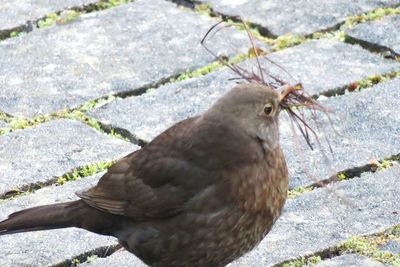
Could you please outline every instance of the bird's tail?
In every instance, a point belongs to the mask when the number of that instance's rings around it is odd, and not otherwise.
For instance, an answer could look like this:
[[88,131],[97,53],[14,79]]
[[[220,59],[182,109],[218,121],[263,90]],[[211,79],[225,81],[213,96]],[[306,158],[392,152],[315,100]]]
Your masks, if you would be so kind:
[[53,229],[77,226],[76,223],[76,212],[83,208],[86,205],[80,200],[76,201],[62,203],[40,206],[27,209],[13,213],[5,220],[0,223],[0,235],[19,233],[23,232]]

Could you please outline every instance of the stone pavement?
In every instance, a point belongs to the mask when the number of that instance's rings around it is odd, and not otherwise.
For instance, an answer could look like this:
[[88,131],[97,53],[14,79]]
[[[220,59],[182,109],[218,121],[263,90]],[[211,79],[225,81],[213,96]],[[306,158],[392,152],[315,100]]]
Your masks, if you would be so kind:
[[[0,0],[0,120],[0,220],[18,209],[75,199],[74,192],[94,185],[113,161],[139,148],[177,121],[203,112],[219,97],[236,83],[230,70],[219,67],[214,58],[201,47],[200,41],[209,28],[223,18],[227,24],[234,24],[227,16],[240,15],[248,22],[255,35],[257,46],[268,52],[268,57],[288,71],[294,78],[267,61],[262,60],[263,67],[289,82],[301,81],[307,91],[331,111],[334,132],[326,119],[321,117],[321,124],[325,132],[320,140],[328,139],[334,151],[332,156],[325,146],[312,151],[294,136],[286,115],[281,118],[281,143],[287,159],[291,178],[289,198],[282,215],[271,232],[257,248],[228,266],[400,266],[400,104],[400,0],[329,1],[323,4],[318,1],[234,1],[212,0],[206,1],[128,0],[95,0],[11,1]],[[116,239],[97,235],[78,229],[62,229],[0,237],[0,266],[146,266],[138,259],[117,247]],[[246,32],[240,27],[228,27],[210,40],[210,48],[218,54],[241,60],[239,64],[249,70],[255,67],[254,59],[244,59],[250,46]],[[319,187],[317,181],[325,181],[327,187]]]

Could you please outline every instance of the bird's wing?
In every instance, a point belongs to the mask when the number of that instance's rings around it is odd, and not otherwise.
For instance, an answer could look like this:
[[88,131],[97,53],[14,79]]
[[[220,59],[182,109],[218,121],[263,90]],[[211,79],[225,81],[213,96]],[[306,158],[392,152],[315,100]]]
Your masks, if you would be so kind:
[[185,203],[189,200],[200,190],[207,187],[210,183],[209,179],[213,176],[205,170],[193,164],[182,156],[182,150],[186,149],[184,144],[180,145],[176,138],[171,138],[183,124],[189,123],[187,120],[166,131],[153,141],[140,150],[129,155],[114,164],[100,180],[96,186],[86,191],[77,193],[86,203],[95,208],[109,213],[126,216],[136,220],[145,220],[151,218],[158,218],[171,216],[178,213],[183,210]]

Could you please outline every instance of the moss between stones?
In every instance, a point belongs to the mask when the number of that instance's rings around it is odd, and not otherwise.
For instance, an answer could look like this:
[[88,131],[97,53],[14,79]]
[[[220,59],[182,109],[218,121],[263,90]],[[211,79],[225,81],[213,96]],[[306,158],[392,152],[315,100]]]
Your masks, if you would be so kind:
[[342,243],[336,248],[339,254],[355,253],[370,257],[376,260],[386,264],[391,264],[395,266],[400,266],[400,255],[396,255],[389,252],[381,251],[378,247],[385,244],[389,241],[400,237],[400,224],[387,230],[382,233],[368,236],[362,236],[354,237]]
[[312,255],[300,257],[299,258],[283,262],[275,265],[277,267],[299,267],[312,265],[327,259],[351,253],[354,253],[366,256],[386,264],[389,264],[393,266],[400,266],[400,254],[395,255],[389,252],[380,251],[378,247],[385,244],[391,240],[396,239],[400,237],[400,224],[387,229],[382,232],[369,235],[352,237],[336,246],[317,252]]
[[314,265],[322,261],[320,256],[313,256],[311,257],[302,257],[300,258],[284,264],[281,266],[286,267],[295,267],[310,266]]
[[23,195],[27,195],[32,193],[42,188],[53,185],[59,186],[63,185],[68,182],[74,181],[88,177],[99,173],[105,171],[117,161],[110,161],[108,162],[101,162],[88,164],[80,167],[75,168],[72,170],[57,178],[55,178],[45,182],[39,182],[26,185],[15,189],[9,192],[4,195],[0,196],[0,203],[10,200]]
[[291,199],[292,199],[301,195],[308,192],[310,192],[316,187],[310,186],[306,187],[297,187],[293,189],[289,190],[288,191],[288,198]]
[[[80,17],[80,15],[93,12],[104,10],[134,1],[135,0],[100,0],[99,2],[71,8],[57,12],[52,12],[41,18],[35,21],[31,22],[38,28],[45,28],[53,26],[56,24],[65,24],[75,20]],[[14,29],[4,30],[0,33],[0,40],[11,38],[23,35],[32,30],[30,27],[22,26]]]
[[[8,117],[6,121],[10,126],[5,128],[0,128],[0,135],[10,133],[15,131],[29,128],[34,127],[42,123],[47,122],[51,120],[62,119],[68,119],[80,121],[86,124],[92,128],[100,132],[108,135],[114,137],[127,141],[129,141],[127,138],[118,133],[113,129],[107,131],[102,128],[100,122],[86,115],[83,111],[91,106],[102,105],[111,101],[109,97],[98,101],[93,100],[83,105],[82,109],[72,110],[73,111],[65,109],[61,111],[43,115],[31,119],[23,117]],[[1,112],[0,116],[2,116]]]

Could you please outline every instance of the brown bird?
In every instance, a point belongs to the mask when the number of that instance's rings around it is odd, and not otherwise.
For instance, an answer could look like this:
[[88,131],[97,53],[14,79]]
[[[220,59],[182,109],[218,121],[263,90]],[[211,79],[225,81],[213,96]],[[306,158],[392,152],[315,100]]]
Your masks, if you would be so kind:
[[285,159],[279,144],[278,119],[282,97],[275,90],[261,84],[242,84],[232,89],[202,115],[183,120],[168,129],[142,148],[116,162],[92,189],[77,193],[81,200],[31,208],[11,214],[9,218],[0,223],[0,235],[31,231],[71,227],[79,227],[98,234],[116,236],[123,247],[151,266],[223,266],[254,248],[267,234],[280,214],[287,196],[288,182],[288,173]]

